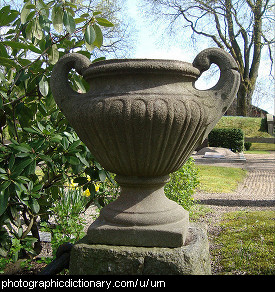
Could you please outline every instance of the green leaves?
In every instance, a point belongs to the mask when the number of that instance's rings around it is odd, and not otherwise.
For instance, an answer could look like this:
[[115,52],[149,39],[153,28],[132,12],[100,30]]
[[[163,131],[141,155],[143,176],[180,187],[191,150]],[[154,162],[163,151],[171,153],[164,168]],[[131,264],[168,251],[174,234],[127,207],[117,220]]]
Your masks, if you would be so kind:
[[39,20],[40,19],[36,18],[33,23],[33,35],[37,40],[41,40],[43,37],[43,32],[39,22]]
[[19,12],[15,10],[11,10],[10,7],[10,5],[6,6],[4,6],[0,11],[0,27],[3,26],[7,26],[13,22],[17,17],[19,14]]
[[52,22],[55,30],[59,33],[61,33],[63,30],[63,14],[64,14],[63,10],[61,6],[56,5],[56,6],[53,7],[52,12]]
[[[0,26],[4,27],[0,45],[0,128],[0,190],[0,255],[9,255],[8,250],[11,245],[10,240],[18,239],[22,242],[26,240],[21,223],[25,218],[36,221],[37,215],[46,220],[49,215],[49,208],[54,200],[60,200],[60,189],[77,177],[80,186],[79,191],[80,196],[85,198],[85,202],[102,201],[105,194],[103,185],[107,183],[110,174],[101,167],[93,158],[87,147],[81,142],[64,116],[57,107],[50,90],[49,81],[53,66],[58,60],[60,56],[75,49],[90,59],[92,55],[86,48],[91,51],[102,46],[103,40],[102,27],[107,29],[113,26],[111,22],[99,16],[100,12],[86,13],[76,16],[76,12],[80,8],[79,1],[62,1],[24,0],[21,11],[12,10],[10,6],[5,6],[0,9]],[[86,93],[88,86],[80,76],[74,73],[70,74],[71,87]],[[90,192],[90,196],[82,196],[83,191]],[[111,189],[106,184],[106,192]]]
[[18,66],[18,64],[14,61],[9,58],[5,57],[1,57],[0,55],[0,61],[1,65],[9,68],[11,67],[13,68],[17,68]]
[[86,28],[84,36],[85,37],[85,41],[90,45],[92,45],[96,38],[96,33],[92,25],[90,23]]
[[170,181],[165,185],[164,190],[165,195],[170,199],[176,202],[187,210],[190,210],[195,201],[193,197],[195,190],[199,183],[198,174],[198,170],[192,158],[189,158],[186,162],[182,167],[182,168],[175,172],[170,175]]
[[102,26],[107,27],[112,27],[115,25],[109,21],[108,20],[104,18],[98,18],[100,17],[96,18],[97,23]]
[[8,200],[9,196],[8,192],[5,192],[1,191],[0,194],[0,216],[4,213],[8,205]]
[[38,202],[35,198],[30,198],[29,203],[29,205],[32,211],[36,214],[39,212],[40,208],[40,206]]
[[79,159],[77,157],[73,156],[67,156],[66,159],[69,164],[74,165],[79,165],[80,163]]
[[34,44],[18,42],[14,41],[2,41],[1,44],[9,47],[13,49],[18,49],[31,50],[31,51],[39,54],[40,52],[41,54],[41,50],[33,45]]
[[28,2],[26,2],[22,9],[20,16],[21,22],[23,25],[26,21],[28,16],[29,16],[30,12],[30,4],[31,4],[29,0]]
[[[87,49],[91,51],[96,47],[100,48],[102,46],[103,42],[103,36],[102,31],[99,25],[106,27],[111,27],[115,26],[109,21],[107,19],[98,17],[99,18],[95,18],[96,22],[97,23],[94,23],[90,22],[86,27],[84,36]],[[93,14],[96,15],[96,13]]]
[[41,93],[43,96],[47,96],[49,91],[49,86],[48,82],[45,77],[46,76],[43,76],[39,83],[39,89]]
[[103,42],[103,35],[101,30],[99,26],[95,24],[94,27],[94,29],[96,34],[96,38],[94,42],[94,45],[98,47],[99,49],[102,46]]
[[67,31],[71,34],[73,34],[75,30],[76,26],[75,21],[73,17],[70,12],[65,11],[64,14],[63,19],[63,23]]
[[99,171],[99,178],[101,182],[104,182],[107,176],[106,175],[106,171],[102,169],[100,170]]
[[101,30],[99,26],[95,24],[89,24],[86,28],[84,36],[85,38],[86,43],[86,47],[90,50],[93,50],[95,46],[99,48],[102,46],[103,40],[103,35]]
[[58,48],[56,44],[53,44],[49,50],[48,52],[49,58],[49,60],[50,64],[54,65],[58,60],[59,59],[59,55]]

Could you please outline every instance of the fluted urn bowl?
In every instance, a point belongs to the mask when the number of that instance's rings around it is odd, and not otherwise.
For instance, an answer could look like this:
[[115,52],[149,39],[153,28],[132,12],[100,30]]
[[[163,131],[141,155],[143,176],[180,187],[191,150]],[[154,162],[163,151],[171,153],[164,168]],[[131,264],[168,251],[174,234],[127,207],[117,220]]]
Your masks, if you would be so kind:
[[[87,235],[91,243],[143,246],[158,246],[173,247],[183,245],[188,234],[188,213],[180,206],[166,198],[163,191],[164,185],[169,179],[169,174],[179,169],[189,157],[193,151],[205,138],[230,105],[238,90],[239,76],[236,63],[232,57],[221,49],[211,48],[201,52],[192,64],[180,61],[166,60],[133,59],[111,60],[93,63],[83,55],[75,53],[66,55],[59,60],[52,73],[51,86],[55,100],[80,138],[87,146],[98,162],[107,170],[116,174],[116,179],[121,187],[121,193],[119,198],[102,209],[99,218],[89,227]],[[214,87],[205,91],[197,90],[194,85],[197,79],[213,62],[220,67],[220,79]],[[69,84],[68,73],[73,67],[90,85],[90,91],[82,94],[73,91]]]

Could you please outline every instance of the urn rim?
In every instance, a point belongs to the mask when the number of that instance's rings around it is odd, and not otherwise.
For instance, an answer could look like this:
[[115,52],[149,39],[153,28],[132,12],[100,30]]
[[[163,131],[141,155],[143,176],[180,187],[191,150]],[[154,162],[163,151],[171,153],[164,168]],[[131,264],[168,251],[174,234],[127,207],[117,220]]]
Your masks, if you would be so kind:
[[190,63],[182,61],[177,60],[159,59],[111,59],[109,60],[99,61],[91,64],[88,68],[83,71],[83,76],[86,80],[92,78],[100,76],[105,76],[127,74],[140,74],[138,73],[147,74],[176,75],[180,76],[191,77],[197,79],[201,74],[200,70],[195,67]]

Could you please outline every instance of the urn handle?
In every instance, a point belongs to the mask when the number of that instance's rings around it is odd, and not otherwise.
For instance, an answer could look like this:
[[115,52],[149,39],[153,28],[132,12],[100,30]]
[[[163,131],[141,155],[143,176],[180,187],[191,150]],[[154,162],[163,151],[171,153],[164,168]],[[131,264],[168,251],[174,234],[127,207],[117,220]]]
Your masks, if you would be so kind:
[[200,94],[203,95],[205,94],[214,98],[218,108],[221,109],[221,116],[226,111],[232,102],[237,93],[239,87],[240,79],[240,75],[238,71],[238,67],[235,61],[231,55],[222,49],[218,48],[210,48],[204,50],[197,55],[193,62],[193,66],[200,70],[201,75],[205,71],[209,69],[212,63],[216,64],[220,70],[220,76],[219,80],[216,85],[208,90],[200,90]]
[[56,102],[62,111],[66,104],[70,103],[69,99],[76,97],[84,96],[85,94],[78,93],[72,89],[69,83],[68,79],[68,75],[71,69],[75,69],[81,76],[85,70],[91,65],[91,61],[85,56],[78,53],[70,53],[65,55],[61,58],[59,60],[55,65],[52,72],[51,79],[51,86],[52,92]]

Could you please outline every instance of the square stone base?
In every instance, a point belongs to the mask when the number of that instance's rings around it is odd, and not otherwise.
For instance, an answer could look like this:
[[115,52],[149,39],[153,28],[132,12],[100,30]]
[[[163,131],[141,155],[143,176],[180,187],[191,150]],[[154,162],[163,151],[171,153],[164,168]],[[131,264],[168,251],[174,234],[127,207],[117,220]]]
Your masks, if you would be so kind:
[[190,224],[188,237],[184,246],[175,248],[151,247],[118,246],[89,244],[86,237],[85,237],[74,246],[71,252],[69,273],[72,275],[196,275],[211,274],[209,248],[206,229],[202,224]]
[[160,225],[146,226],[123,226],[107,224],[98,219],[88,228],[86,239],[86,243],[93,244],[115,245],[118,246],[122,245],[144,247],[152,247],[150,246],[159,247],[178,247],[182,246],[185,242],[188,232],[189,220],[188,211],[186,216],[183,220],[173,223]]

